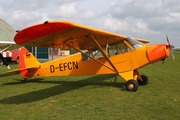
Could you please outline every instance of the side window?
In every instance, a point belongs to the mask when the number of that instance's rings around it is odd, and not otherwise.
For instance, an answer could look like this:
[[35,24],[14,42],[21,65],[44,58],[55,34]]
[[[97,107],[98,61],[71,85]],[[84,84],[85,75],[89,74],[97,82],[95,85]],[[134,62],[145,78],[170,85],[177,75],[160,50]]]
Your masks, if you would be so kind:
[[128,37],[126,39],[129,44],[135,48],[133,49],[137,49],[143,46],[144,44],[138,41]]
[[[94,58],[97,59],[103,57],[103,56],[99,50],[95,50],[93,52],[86,51],[82,53],[85,53],[86,55],[82,54],[82,59],[83,61],[91,60],[91,58]],[[89,58],[88,56],[90,56]],[[87,56],[86,56],[87,55]],[[91,58],[90,58],[91,57]]]
[[128,52],[132,51],[131,50],[124,42],[121,42],[110,46],[109,48],[109,52],[110,56],[118,54],[122,54]]
[[[125,44],[124,41],[121,41],[121,42],[111,45],[110,44],[106,50],[106,47],[102,47],[103,50],[109,57],[114,55],[128,53],[126,52],[130,52],[133,50],[129,47],[127,47],[129,46]],[[101,52],[97,49],[98,50],[95,50],[91,52],[88,51],[84,52],[86,55],[82,54],[82,60],[84,61],[91,60],[90,56],[91,57],[97,59],[99,59],[103,57],[104,57]]]
[[[113,45],[109,45],[108,47],[107,54],[109,57],[114,55],[121,54],[132,51],[132,49],[130,49],[123,41],[118,43],[117,43]],[[98,59],[103,57],[102,53],[98,50],[94,50],[96,51],[90,52],[89,51],[83,52],[86,54],[91,57]],[[83,54],[82,55],[82,59],[83,61],[92,60],[90,58]],[[103,47],[103,50],[106,54],[106,47]]]

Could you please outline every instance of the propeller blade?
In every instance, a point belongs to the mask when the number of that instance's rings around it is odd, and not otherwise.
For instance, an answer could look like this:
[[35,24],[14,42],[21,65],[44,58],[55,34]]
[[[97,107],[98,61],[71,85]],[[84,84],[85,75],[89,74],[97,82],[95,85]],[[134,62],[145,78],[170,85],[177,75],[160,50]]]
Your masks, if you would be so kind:
[[173,49],[171,47],[170,42],[167,35],[166,34],[167,43],[168,41],[168,46],[170,50],[170,54],[171,54],[173,59],[175,59]]
[[170,50],[170,54],[171,54],[173,59],[175,59],[174,52],[173,50]]
[[170,44],[167,34],[166,37],[168,44]]
[[171,50],[171,47],[170,42],[167,35],[166,36],[166,37],[169,49]]

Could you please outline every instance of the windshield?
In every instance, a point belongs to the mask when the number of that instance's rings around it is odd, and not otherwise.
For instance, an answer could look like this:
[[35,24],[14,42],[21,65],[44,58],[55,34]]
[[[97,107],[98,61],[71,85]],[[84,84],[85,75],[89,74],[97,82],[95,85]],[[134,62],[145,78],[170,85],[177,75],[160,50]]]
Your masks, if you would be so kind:
[[127,37],[126,40],[136,49],[143,46],[144,44],[143,43],[133,39],[129,37]]

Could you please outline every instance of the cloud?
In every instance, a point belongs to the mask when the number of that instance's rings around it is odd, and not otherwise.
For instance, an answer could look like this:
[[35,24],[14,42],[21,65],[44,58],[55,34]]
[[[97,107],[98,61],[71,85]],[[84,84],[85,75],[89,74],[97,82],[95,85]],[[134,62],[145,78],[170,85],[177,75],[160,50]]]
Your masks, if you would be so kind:
[[55,11],[55,8],[53,14],[52,12],[52,17],[56,17],[67,18],[71,18],[72,17],[73,18],[77,16],[78,14],[78,12],[75,7],[76,5],[74,2],[73,3],[67,4],[66,4],[59,6],[58,7]]
[[[169,34],[171,36],[175,35],[180,28],[180,23],[179,19],[180,17],[180,13],[179,15],[180,8],[178,5],[179,1],[177,0],[170,1],[168,0],[162,0],[154,1],[156,0],[149,1],[137,0],[135,1],[130,0],[126,1],[122,1],[116,4],[112,4],[110,7],[110,13],[113,19],[116,19],[116,21],[124,21],[123,23],[128,28],[124,29],[126,35],[129,34],[133,36],[137,36],[152,39],[152,42],[158,43],[157,42],[162,40],[161,38],[165,39],[164,38],[165,34]],[[180,43],[176,40],[172,40],[172,43]],[[176,34],[177,37],[180,34]]]
[[114,18],[108,18],[104,20],[103,27],[107,30],[114,32],[119,31],[126,31],[127,29],[127,24],[124,22]]
[[177,45],[180,44],[178,40],[180,37],[179,33],[180,27],[180,6],[179,8],[180,0],[153,0],[149,1],[139,0],[133,1],[135,0],[112,0],[114,1],[106,0],[71,0],[55,0],[51,1],[37,0],[26,1],[22,0],[9,0],[5,1],[1,0],[0,3],[0,17],[6,21],[16,29],[21,29],[31,25],[46,21],[47,20],[61,20],[63,19],[75,22],[81,24],[112,32],[129,36],[143,38],[152,40],[152,43],[164,42],[165,38],[165,34],[167,34],[172,43]]

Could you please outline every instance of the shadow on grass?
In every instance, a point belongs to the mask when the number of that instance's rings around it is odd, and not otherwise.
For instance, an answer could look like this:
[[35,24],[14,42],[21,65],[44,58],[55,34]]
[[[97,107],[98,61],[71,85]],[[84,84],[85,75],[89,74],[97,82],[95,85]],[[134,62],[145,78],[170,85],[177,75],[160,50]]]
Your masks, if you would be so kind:
[[41,82],[39,81],[41,81],[45,78],[32,78],[34,79],[27,80],[25,83],[21,82],[23,79],[13,79],[17,81],[18,82],[12,82],[1,84],[4,85],[15,85],[20,84],[24,84],[28,83],[26,84],[34,82],[39,83]]
[[[99,75],[97,76],[92,77],[77,81],[44,81],[40,81],[43,79],[37,79],[26,81],[28,82],[24,84],[26,84],[31,82],[46,83],[50,83],[59,84],[56,86],[52,87],[36,91],[33,91],[28,93],[15,96],[9,97],[10,98],[5,98],[0,100],[0,103],[5,104],[20,104],[32,102],[38,101],[53,96],[61,94],[77,89],[87,86],[91,85],[106,86],[111,86],[120,88],[123,90],[125,90],[124,85],[126,84],[122,83],[106,82],[102,82],[102,81],[116,77],[113,75],[108,75],[105,77],[101,77],[101,75]],[[14,83],[9,83],[3,85],[8,85],[23,84],[19,82],[12,82]]]
[[5,74],[0,74],[0,79],[1,77],[14,76],[18,74],[7,74],[3,73]]

